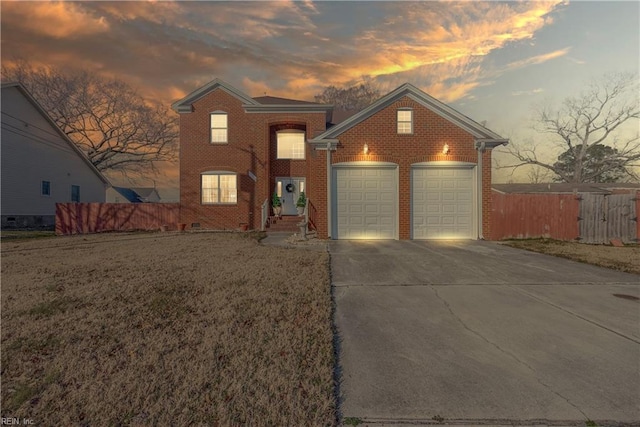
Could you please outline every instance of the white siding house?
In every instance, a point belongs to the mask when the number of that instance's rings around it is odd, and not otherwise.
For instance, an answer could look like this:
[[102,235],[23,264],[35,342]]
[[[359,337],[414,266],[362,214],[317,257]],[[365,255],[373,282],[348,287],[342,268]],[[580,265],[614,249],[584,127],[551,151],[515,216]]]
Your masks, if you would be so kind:
[[107,180],[69,138],[65,135],[24,87],[17,83],[5,83],[1,89],[1,132],[0,136],[1,162],[1,217],[2,227],[52,227],[55,223],[55,204],[61,202],[104,202],[106,189],[109,184]]

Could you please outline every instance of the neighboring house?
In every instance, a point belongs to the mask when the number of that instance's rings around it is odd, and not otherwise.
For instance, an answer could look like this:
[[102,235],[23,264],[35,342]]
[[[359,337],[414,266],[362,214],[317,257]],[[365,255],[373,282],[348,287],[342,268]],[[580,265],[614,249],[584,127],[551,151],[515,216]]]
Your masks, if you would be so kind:
[[108,181],[91,163],[88,159],[61,130],[23,86],[18,83],[3,83],[1,103],[1,219],[2,227],[52,227],[55,223],[55,204],[63,202],[104,202]]
[[113,186],[107,189],[106,198],[107,203],[158,203],[162,201],[156,188],[150,187],[143,187],[129,188]]
[[251,228],[261,228],[261,209],[275,191],[283,202],[283,215],[296,215],[295,202],[300,191],[305,191],[310,203],[310,217],[320,238],[345,239],[435,239],[448,238],[477,239],[489,234],[491,205],[491,149],[508,141],[408,83],[404,84],[361,111],[339,123],[333,125],[332,106],[328,105],[270,97],[252,98],[217,78],[173,104],[173,109],[180,114],[180,177],[181,221],[192,227],[232,229],[245,222]]

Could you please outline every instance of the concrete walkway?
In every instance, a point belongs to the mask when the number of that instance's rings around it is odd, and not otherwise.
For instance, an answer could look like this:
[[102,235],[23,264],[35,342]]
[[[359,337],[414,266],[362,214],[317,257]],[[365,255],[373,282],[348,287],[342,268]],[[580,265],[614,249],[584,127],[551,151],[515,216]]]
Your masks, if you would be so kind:
[[367,425],[414,425],[419,424],[472,425],[584,425],[587,420],[595,420],[600,426],[640,422],[640,302],[640,276],[623,273],[511,248],[490,242],[350,241],[331,241],[329,245],[336,307],[335,320],[339,337],[340,409],[343,417],[359,418]]
[[266,237],[261,240],[261,244],[272,246],[280,247],[301,249],[319,252],[328,252],[328,242],[325,240],[321,240],[311,237],[306,240],[301,240],[294,233],[288,232],[267,232]]

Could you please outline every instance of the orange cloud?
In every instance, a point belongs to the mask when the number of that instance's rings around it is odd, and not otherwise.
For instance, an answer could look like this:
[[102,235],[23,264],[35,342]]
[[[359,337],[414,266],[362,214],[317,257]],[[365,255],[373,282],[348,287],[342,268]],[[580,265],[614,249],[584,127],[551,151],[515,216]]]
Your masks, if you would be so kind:
[[63,2],[37,2],[31,3],[29,8],[23,7],[16,2],[3,2],[2,9],[3,19],[11,20],[14,24],[18,24],[35,33],[56,38],[78,38],[90,34],[102,33],[108,31],[110,27],[105,17],[96,17],[84,10],[80,4]]
[[[363,75],[374,77],[386,77],[401,76],[405,78],[410,74],[422,74],[426,66],[439,73],[432,75],[432,80],[463,80],[458,83],[452,83],[448,90],[444,91],[441,82],[428,88],[432,92],[443,92],[445,100],[451,101],[464,96],[472,89],[477,87],[484,71],[475,65],[482,58],[510,43],[531,39],[537,31],[550,22],[548,14],[563,2],[535,2],[498,4],[490,2],[476,3],[472,2],[436,4],[430,2],[414,4],[398,3],[394,7],[404,8],[403,13],[396,13],[382,25],[364,32],[357,38],[355,45],[358,52],[376,52],[376,55],[358,56],[352,61],[347,60],[335,80],[342,82],[356,80]],[[566,54],[567,49],[517,62],[521,66],[540,63]]]
[[244,92],[250,96],[254,97],[266,95],[272,96],[276,96],[270,88],[268,84],[263,81],[255,81],[247,77],[242,78],[242,83],[244,90]]
[[543,63],[550,60],[564,56],[570,51],[570,48],[564,48],[566,49],[557,50],[553,52],[548,53],[517,61],[510,63],[508,67],[511,69],[519,68],[530,65],[539,64]]

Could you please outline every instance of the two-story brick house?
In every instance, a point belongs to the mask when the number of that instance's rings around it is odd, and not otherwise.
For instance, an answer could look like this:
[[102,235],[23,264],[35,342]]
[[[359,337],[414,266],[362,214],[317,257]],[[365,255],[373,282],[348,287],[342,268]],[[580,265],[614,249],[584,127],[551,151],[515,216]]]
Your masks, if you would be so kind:
[[274,192],[282,199],[283,215],[295,215],[295,201],[302,190],[308,197],[311,223],[320,238],[345,239],[424,239],[455,238],[474,239],[489,235],[491,192],[491,151],[495,146],[508,143],[505,139],[409,84],[402,85],[357,114],[338,124],[332,124],[332,106],[265,96],[252,98],[217,78],[173,104],[173,109],[180,114],[180,178],[181,218],[188,226],[218,229],[235,229],[243,223],[254,229],[261,228],[263,206],[269,205]]

